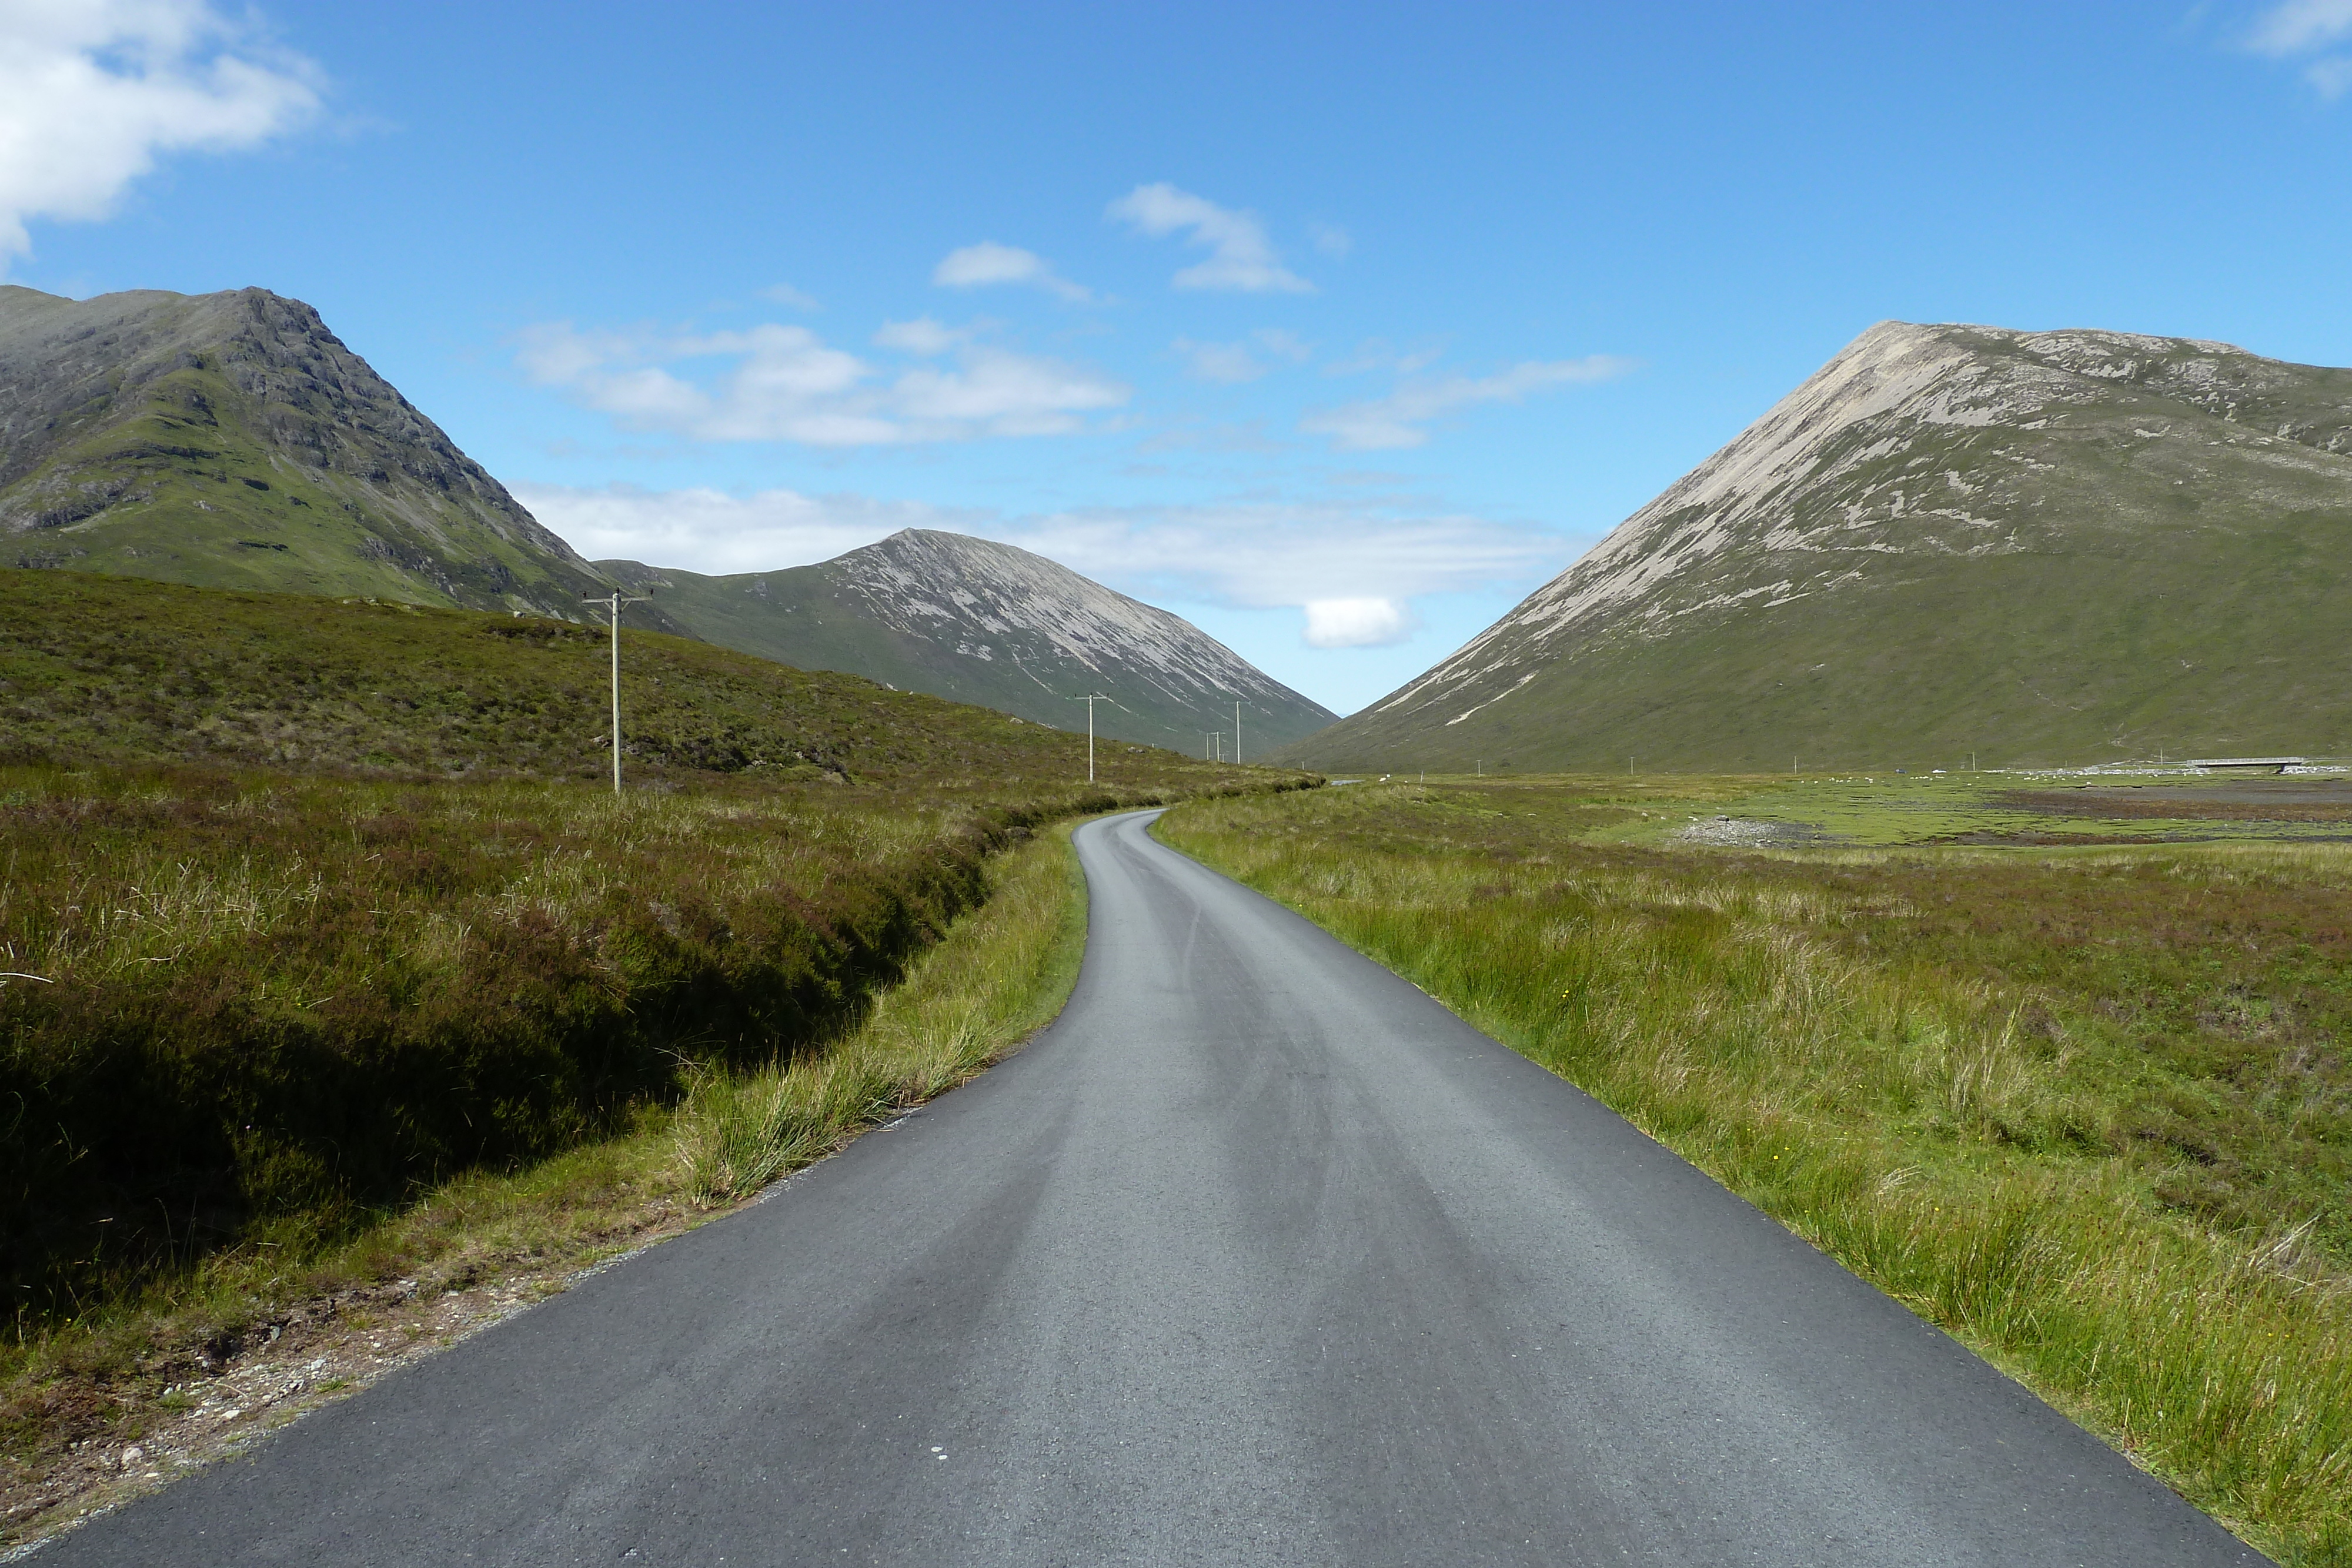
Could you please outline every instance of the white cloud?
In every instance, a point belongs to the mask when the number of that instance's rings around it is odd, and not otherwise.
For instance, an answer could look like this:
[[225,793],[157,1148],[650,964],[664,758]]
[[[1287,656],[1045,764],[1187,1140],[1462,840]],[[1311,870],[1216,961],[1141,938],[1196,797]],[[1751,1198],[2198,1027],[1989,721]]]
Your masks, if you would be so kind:
[[[795,325],[764,324],[745,331],[695,334],[578,329],[569,322],[539,324],[519,334],[518,364],[533,382],[557,388],[629,428],[709,441],[782,441],[824,446],[887,444],[1075,433],[1084,427],[1083,414],[1123,406],[1131,390],[1096,371],[975,341],[972,333],[926,319],[887,324],[876,334],[877,345],[932,358],[954,352],[952,368],[926,363],[892,374]],[[715,360],[724,366],[703,380],[681,373],[682,367]]]
[[0,4],[0,262],[31,249],[27,221],[38,218],[90,221],[108,216],[125,190],[164,155],[180,152],[227,152],[254,147],[303,121],[318,110],[322,75],[312,62],[270,46],[247,25],[217,15],[202,0],[6,0]]
[[898,350],[928,357],[941,354],[969,340],[969,332],[950,328],[927,316],[902,322],[887,322],[875,333],[873,340],[877,346]]
[[1444,343],[1427,341],[1411,351],[1400,352],[1384,339],[1367,339],[1349,356],[1325,365],[1323,373],[1328,376],[1346,376],[1375,371],[1390,371],[1401,376],[1412,374],[1443,358]]
[[655,493],[626,485],[598,488],[519,484],[511,491],[532,514],[591,559],[625,559],[713,574],[769,570],[825,559],[908,527],[963,528],[962,514],[915,503],[895,503],[856,496],[811,497],[781,488],[740,497],[705,487]]
[[1353,238],[1346,230],[1336,225],[1315,222],[1309,225],[1310,239],[1319,253],[1337,258],[1344,258],[1352,252]]
[[1362,646],[1409,636],[1416,625],[1407,602],[1418,595],[1530,583],[1559,570],[1570,551],[1558,536],[1472,516],[1418,513],[1328,502],[1275,502],[1090,508],[1014,516],[977,508],[954,509],[850,495],[808,496],[783,489],[738,497],[706,488],[657,493],[623,486],[600,489],[517,484],[513,493],[542,521],[592,559],[625,558],[714,574],[773,570],[824,559],[912,526],[991,538],[1030,549],[1140,599],[1305,610],[1310,643],[1319,647]]
[[1304,639],[1308,645],[1325,650],[1392,645],[1409,640],[1418,623],[1404,606],[1391,599],[1374,597],[1308,601],[1304,606],[1306,623]]
[[1046,261],[1029,250],[986,241],[952,251],[935,267],[932,280],[935,286],[970,287],[1013,284],[1042,287],[1073,302],[1083,303],[1094,298],[1091,290],[1059,276]]
[[2352,34],[2352,0],[2284,0],[2266,12],[2254,26],[2248,42],[2260,52],[2284,56],[2329,45]]
[[1310,601],[1358,598],[1405,599],[1547,576],[1566,564],[1567,552],[1555,536],[1470,515],[1421,513],[1362,504],[1254,500],[1230,503],[1085,508],[1006,521],[985,530],[1133,593],[1142,590],[1244,607],[1302,607]]
[[1176,339],[1171,348],[1185,361],[1188,371],[1199,380],[1232,383],[1250,382],[1265,374],[1269,367],[1258,358],[1259,353],[1297,364],[1311,357],[1311,347],[1286,329],[1270,329],[1256,331],[1250,340],[1232,343],[1199,342],[1184,338]]
[[[2284,0],[2263,13],[2245,40],[2253,51],[2279,58],[2306,56],[2338,46],[2352,37],[2352,0]],[[2325,98],[2335,99],[2352,89],[2352,54],[2335,53],[2306,62],[2303,76]]]
[[822,307],[819,301],[810,295],[787,282],[780,282],[756,291],[760,298],[794,308],[811,312],[821,310]]
[[1314,292],[1314,286],[1284,267],[1261,223],[1254,214],[1227,209],[1164,183],[1142,185],[1109,204],[1106,215],[1156,238],[1189,229],[1189,243],[1210,250],[1208,259],[1175,273],[1172,282],[1178,288],[1234,290],[1252,292]]
[[1632,368],[1632,362],[1604,354],[1574,361],[1523,363],[1499,374],[1484,378],[1455,376],[1402,385],[1387,397],[1312,413],[1299,422],[1302,431],[1328,435],[1342,450],[1382,450],[1420,446],[1429,438],[1425,424],[1454,410],[1485,402],[1519,402],[1531,393],[1559,385],[1593,382],[1619,376]]
[[1239,383],[1255,380],[1265,374],[1267,367],[1259,361],[1244,343],[1199,342],[1181,337],[1171,347],[1185,363],[1188,372],[1197,379],[1214,382]]
[[2315,61],[2306,68],[2305,77],[2326,99],[2336,99],[2352,89],[2352,56],[2339,55]]

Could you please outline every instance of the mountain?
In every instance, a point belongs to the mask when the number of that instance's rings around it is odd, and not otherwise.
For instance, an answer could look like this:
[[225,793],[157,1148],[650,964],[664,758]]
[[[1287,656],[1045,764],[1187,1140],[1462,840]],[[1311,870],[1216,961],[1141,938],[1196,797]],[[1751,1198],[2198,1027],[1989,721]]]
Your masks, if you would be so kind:
[[623,561],[599,561],[598,568],[652,600],[677,626],[704,640],[804,668],[848,671],[898,687],[992,707],[1061,729],[1085,729],[1086,706],[1073,700],[1093,692],[1115,699],[1096,708],[1097,732],[1198,756],[1207,731],[1223,731],[1229,757],[1235,699],[1242,701],[1244,756],[1304,737],[1332,722],[1332,713],[1264,674],[1186,621],[1125,597],[1046,559],[1010,546],[946,532],[908,529],[822,563],[772,572],[711,577]]
[[0,286],[0,565],[49,567],[191,583],[579,616],[582,593],[610,590],[593,570],[335,336],[310,306],[257,288],[195,296],[138,290],[76,301],[15,286]]
[[[610,591],[615,578],[580,557],[334,335],[310,306],[257,288],[197,296],[139,290],[79,300],[0,285],[0,567],[48,568],[184,583],[581,619],[583,594]],[[911,531],[817,566],[728,579],[607,562],[647,603],[630,607],[627,621],[805,668],[836,670],[1083,732],[1085,711],[1070,699],[1097,690],[1123,706],[1097,707],[1098,731],[1196,755],[1205,730],[1231,730],[1234,698],[1241,698],[1245,747],[1294,740],[1330,722],[1330,713],[1271,680],[1180,618],[1125,598],[1031,553],[950,534]]]
[[1280,757],[1321,768],[1766,769],[2080,762],[2201,753],[2352,753],[2352,371],[2273,361],[2221,343],[2088,330],[2041,332],[1885,322],[1872,328],[1739,435],[1467,645],[1403,688]]

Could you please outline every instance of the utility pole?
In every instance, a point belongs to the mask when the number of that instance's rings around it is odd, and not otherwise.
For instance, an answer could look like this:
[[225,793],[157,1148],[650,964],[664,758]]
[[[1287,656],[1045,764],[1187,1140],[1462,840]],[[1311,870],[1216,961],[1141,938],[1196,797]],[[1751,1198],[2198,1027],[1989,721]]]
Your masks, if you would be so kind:
[[1091,694],[1085,696],[1070,699],[1086,702],[1088,708],[1088,783],[1093,784],[1096,779],[1095,741],[1095,703],[1101,701],[1111,701],[1114,706],[1120,706],[1114,700],[1101,694]]
[[1235,728],[1234,732],[1235,742],[1234,761],[1238,766],[1243,759],[1242,722],[1242,703],[1237,699],[1234,705],[1235,712]]
[[582,595],[583,601],[607,607],[610,614],[611,642],[612,750],[613,785],[616,797],[622,793],[622,731],[619,674],[619,617],[623,605],[646,601],[643,598],[625,597],[617,589],[608,596]]

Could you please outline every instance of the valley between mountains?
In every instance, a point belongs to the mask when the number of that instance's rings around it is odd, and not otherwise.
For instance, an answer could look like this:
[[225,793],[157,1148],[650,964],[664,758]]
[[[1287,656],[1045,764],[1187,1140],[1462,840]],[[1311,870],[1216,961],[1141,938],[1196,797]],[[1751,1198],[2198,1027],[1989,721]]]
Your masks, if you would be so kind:
[[[299,302],[262,290],[65,298],[0,287],[0,1099],[15,1110],[0,1155],[0,1542],[82,1563],[754,1557],[922,1562],[2352,1563],[2352,770],[2341,547],[2352,524],[2352,375],[2168,337],[1881,323],[1472,643],[1363,712],[1340,717],[1171,613],[1003,543],[910,528],[823,561],[724,576],[577,554]],[[584,599],[636,596],[616,630]]]

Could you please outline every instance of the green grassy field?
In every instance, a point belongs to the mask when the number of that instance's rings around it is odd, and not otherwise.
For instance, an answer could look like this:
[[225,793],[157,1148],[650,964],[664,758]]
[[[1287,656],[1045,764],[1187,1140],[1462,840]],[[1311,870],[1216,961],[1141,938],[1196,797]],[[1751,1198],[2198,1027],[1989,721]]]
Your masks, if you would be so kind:
[[[593,779],[609,768],[608,643],[602,630],[559,621],[290,594],[236,592],[58,572],[0,570],[0,759],[83,763],[198,761],[418,778],[520,776]],[[725,774],[824,777],[886,789],[901,782],[927,790],[1062,785],[1086,777],[1086,737],[847,675],[799,670],[679,637],[624,630],[625,760],[641,780]],[[1203,777],[1183,757],[1114,742],[1097,748],[1103,781],[1142,788]]]
[[1680,836],[1769,800],[1863,834],[1947,838],[1971,812],[2007,813],[1933,781],[1911,796],[1830,782],[1793,788],[1756,779],[1476,781],[1354,786],[1278,800],[1192,803],[1162,819],[1166,840],[1287,903],[1424,988],[1476,1025],[1580,1084],[1841,1260],[1991,1357],[2284,1563],[2352,1562],[2352,1071],[2342,1044],[2352,1012],[2352,851],[2336,844],[2223,842],[2009,848],[1887,843],[1852,848],[1710,848]]
[[[2151,768],[2140,773],[2034,770],[1725,776],[1674,774],[1489,776],[1471,782],[1479,789],[1526,788],[1547,799],[1563,788],[1585,815],[1583,833],[1598,841],[1663,847],[1696,842],[1768,848],[1926,845],[2054,846],[2143,842],[2352,841],[2352,767],[2334,775],[2241,778],[2190,775]],[[1429,777],[1398,772],[1392,782]],[[1459,776],[1436,775],[1442,785]]]

